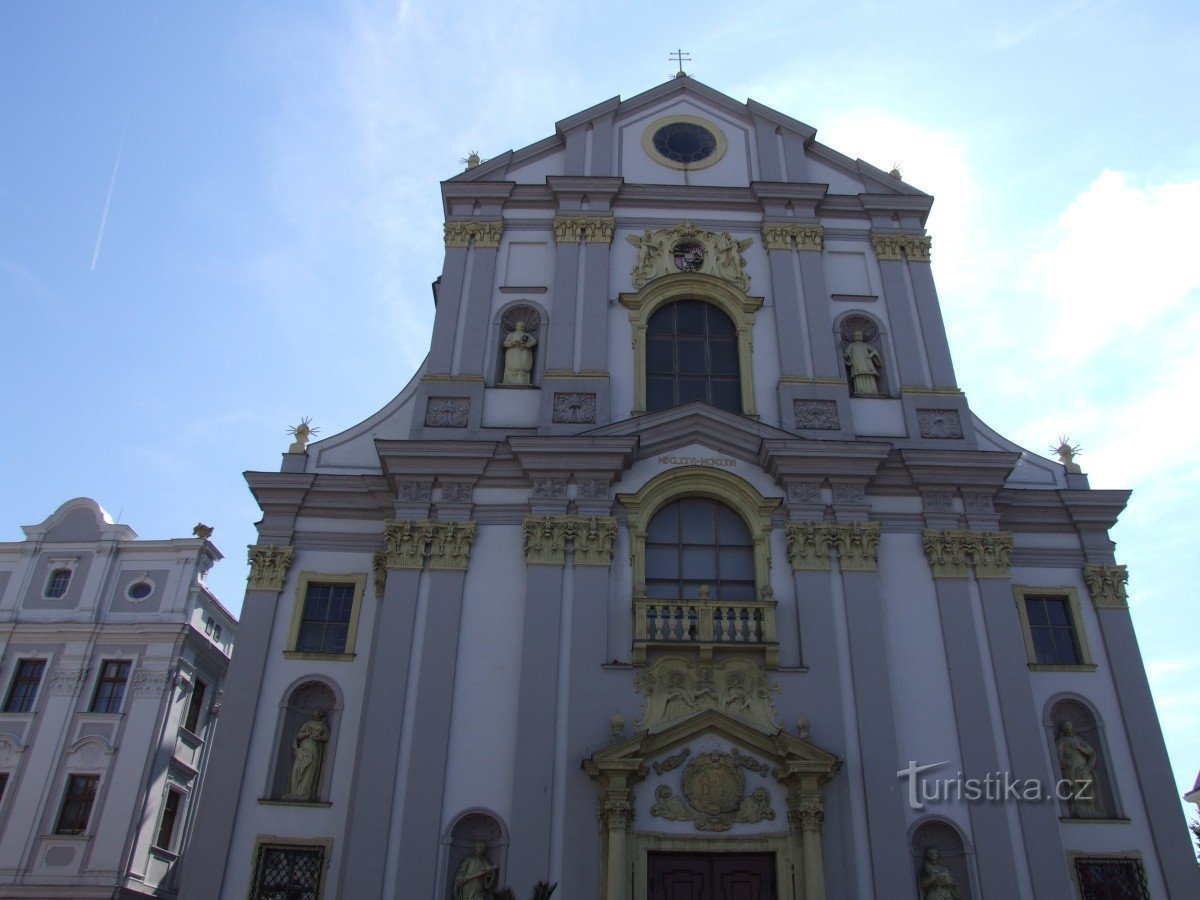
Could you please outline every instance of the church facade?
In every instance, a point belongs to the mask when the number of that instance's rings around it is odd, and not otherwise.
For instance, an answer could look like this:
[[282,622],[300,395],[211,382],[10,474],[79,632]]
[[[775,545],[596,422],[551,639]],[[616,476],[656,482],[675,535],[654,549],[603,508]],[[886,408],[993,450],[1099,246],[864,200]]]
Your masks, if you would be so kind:
[[307,446],[303,432],[278,471],[247,474],[263,512],[221,726],[182,890],[187,897],[482,898],[549,880],[565,898],[1069,897],[1198,895],[1200,886],[1109,534],[1128,493],[1092,489],[1064,445],[1057,463],[1021,450],[977,419],[956,382],[931,270],[930,197],[892,175],[819,144],[813,128],[753,101],[741,103],[683,76],[628,100],[612,99],[558,122],[550,138],[470,167],[443,184],[446,247],[429,356],[412,380],[380,413],[345,432]]

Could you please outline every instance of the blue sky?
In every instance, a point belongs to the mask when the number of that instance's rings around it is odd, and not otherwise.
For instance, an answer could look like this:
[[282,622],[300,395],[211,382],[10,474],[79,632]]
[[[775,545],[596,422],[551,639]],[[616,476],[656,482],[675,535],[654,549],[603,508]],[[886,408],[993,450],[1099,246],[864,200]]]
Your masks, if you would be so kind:
[[552,134],[554,121],[616,94],[629,97],[666,79],[676,45],[691,53],[690,73],[737,99],[755,98],[817,128],[820,141],[889,169],[938,197],[930,220],[934,265],[960,381],[984,421],[1038,453],[1068,432],[1095,487],[1133,487],[1135,496],[1114,533],[1119,561],[1130,564],[1133,610],[1181,791],[1200,768],[1200,668],[1192,635],[1200,608],[1188,567],[1200,529],[1200,431],[1189,413],[1200,378],[1200,286],[1194,210],[1200,205],[1200,6],[1186,2],[1031,2],[606,4],[584,8],[533,0],[521,3],[8,3],[0,12],[0,350],[6,447],[0,458],[0,538],[13,540],[69,497],[88,494],[147,538],[182,536],[203,519],[228,557],[210,576],[216,592],[236,611],[258,510],[239,472],[277,467],[289,426],[309,414],[328,436],[369,416],[402,388],[426,350],[442,250],[438,185],[473,148],[486,158]]

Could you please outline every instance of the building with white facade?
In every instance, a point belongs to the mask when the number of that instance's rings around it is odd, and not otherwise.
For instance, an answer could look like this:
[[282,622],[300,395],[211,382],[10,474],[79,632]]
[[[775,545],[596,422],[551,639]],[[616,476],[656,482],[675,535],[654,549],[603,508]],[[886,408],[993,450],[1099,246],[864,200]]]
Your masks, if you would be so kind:
[[[524,897],[537,880],[557,881],[562,898],[939,898],[1198,897],[1200,884],[1126,603],[1125,574],[1108,536],[1128,492],[1091,489],[1065,447],[1058,463],[1020,449],[979,421],[956,382],[932,274],[928,194],[819,143],[811,126],[681,77],[627,100],[615,98],[561,120],[547,139],[486,161],[443,183],[446,248],[429,357],[391,403],[357,427],[285,454],[281,471],[247,474],[263,513],[225,712],[183,886],[186,897],[482,898],[507,885]],[[1020,796],[993,793],[1016,780]]]
[[222,555],[208,539],[211,530],[198,525],[196,537],[170,540],[139,540],[131,527],[116,523],[90,498],[78,498],[65,503],[41,524],[24,527],[25,540],[0,545],[0,896],[57,898],[177,896],[177,861],[191,834],[197,794],[209,756],[207,749],[236,632],[236,620],[205,587],[205,574]]

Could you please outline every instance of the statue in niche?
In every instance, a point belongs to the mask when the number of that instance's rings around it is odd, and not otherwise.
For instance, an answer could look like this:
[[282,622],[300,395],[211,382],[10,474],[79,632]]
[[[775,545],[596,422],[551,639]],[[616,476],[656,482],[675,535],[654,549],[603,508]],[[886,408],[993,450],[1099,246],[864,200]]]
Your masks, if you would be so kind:
[[497,881],[498,869],[490,863],[486,855],[488,846],[484,841],[477,841],[473,846],[474,853],[460,864],[455,876],[453,891],[453,900],[489,900],[492,896],[492,891]]
[[855,330],[853,334],[853,340],[848,343],[844,351],[844,360],[849,369],[852,380],[852,394],[857,395],[874,395],[879,393],[878,386],[879,368],[883,366],[883,361],[878,351],[865,341],[862,330]]
[[936,847],[928,847],[925,852],[925,858],[922,866],[919,885],[922,893],[922,900],[958,900],[960,894],[956,879],[947,867],[939,861],[939,853]]
[[1097,762],[1096,750],[1083,738],[1075,734],[1073,725],[1070,721],[1062,723],[1056,747],[1061,772],[1068,789],[1068,807],[1073,818],[1093,818],[1101,815],[1096,786],[1095,769]]
[[326,746],[330,738],[330,732],[325,720],[325,711],[321,706],[313,710],[312,718],[300,726],[293,740],[293,759],[287,791],[283,796],[283,800],[310,802],[317,800]]
[[517,321],[513,331],[504,338],[503,345],[505,351],[503,385],[530,386],[533,366],[533,349],[537,344],[536,338],[525,331],[525,322]]

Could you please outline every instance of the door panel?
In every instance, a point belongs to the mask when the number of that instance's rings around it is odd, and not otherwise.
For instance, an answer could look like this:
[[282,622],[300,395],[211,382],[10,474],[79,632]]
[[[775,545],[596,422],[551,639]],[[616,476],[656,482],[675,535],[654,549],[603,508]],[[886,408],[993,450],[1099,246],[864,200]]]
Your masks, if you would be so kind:
[[649,853],[648,858],[648,900],[776,900],[774,878],[775,860],[773,854],[669,853]]

